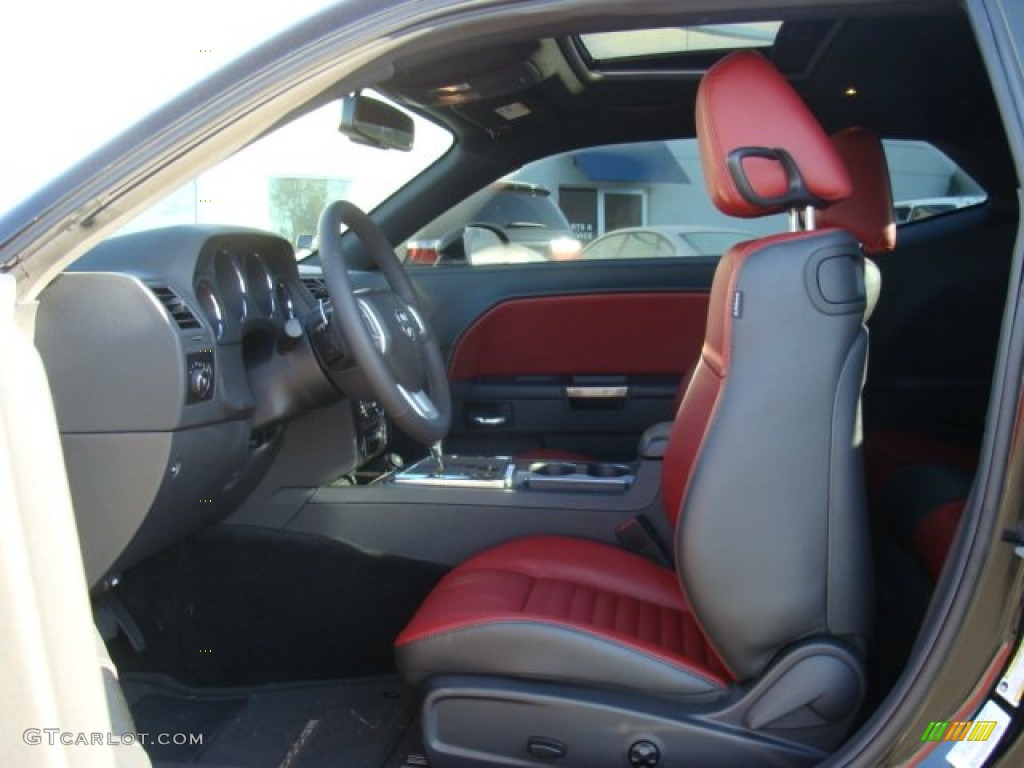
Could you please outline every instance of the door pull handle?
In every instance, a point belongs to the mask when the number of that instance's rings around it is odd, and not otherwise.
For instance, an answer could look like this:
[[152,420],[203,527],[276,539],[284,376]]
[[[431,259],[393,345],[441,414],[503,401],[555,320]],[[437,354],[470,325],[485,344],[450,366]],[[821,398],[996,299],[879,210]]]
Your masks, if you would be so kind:
[[504,426],[507,422],[507,418],[502,415],[494,415],[492,416],[477,414],[470,416],[472,422],[476,425],[480,426],[493,427]]

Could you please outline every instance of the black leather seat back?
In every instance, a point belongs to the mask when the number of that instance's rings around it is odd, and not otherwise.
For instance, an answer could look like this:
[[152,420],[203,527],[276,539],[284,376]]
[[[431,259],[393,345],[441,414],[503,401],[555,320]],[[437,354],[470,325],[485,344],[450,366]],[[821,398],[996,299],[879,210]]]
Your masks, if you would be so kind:
[[[677,567],[682,587],[704,632],[738,681],[757,677],[782,649],[805,638],[827,636],[862,642],[870,624],[870,563],[860,435],[860,394],[866,363],[867,337],[863,322],[870,303],[861,248],[850,232],[834,228],[767,237],[735,246],[722,258],[713,283],[703,354],[679,409],[664,464],[664,493],[670,518],[675,515]],[[839,202],[851,196],[851,181],[838,151],[786,81],[758,54],[746,52],[727,57],[704,78],[698,98],[698,134],[709,191],[716,205],[726,213],[748,217]]]

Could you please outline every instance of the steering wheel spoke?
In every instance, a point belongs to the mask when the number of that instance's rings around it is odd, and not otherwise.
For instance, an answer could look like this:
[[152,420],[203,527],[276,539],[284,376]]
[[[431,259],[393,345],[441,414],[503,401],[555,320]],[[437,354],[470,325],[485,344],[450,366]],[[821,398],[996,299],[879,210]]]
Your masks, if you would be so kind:
[[366,330],[379,353],[386,358],[389,350],[388,335],[386,331],[379,312],[375,308],[372,302],[365,297],[357,296],[356,301]]
[[405,389],[402,385],[397,385],[402,396],[418,415],[425,419],[435,419],[439,417],[439,412],[428,394],[422,390],[411,392]]

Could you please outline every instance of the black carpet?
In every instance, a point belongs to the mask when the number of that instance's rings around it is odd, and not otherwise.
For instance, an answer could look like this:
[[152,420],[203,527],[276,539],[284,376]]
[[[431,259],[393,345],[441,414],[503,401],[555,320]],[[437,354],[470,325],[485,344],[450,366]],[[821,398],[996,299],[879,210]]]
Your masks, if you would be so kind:
[[[395,677],[233,688],[191,688],[157,675],[128,675],[121,681],[139,733],[149,733],[148,753],[156,765],[237,766],[241,768],[379,768],[392,764],[415,718],[415,695]],[[189,738],[177,746],[174,738],[162,738],[167,744],[153,743],[158,734],[185,734],[202,738]]]
[[234,526],[219,526],[186,539],[125,573],[114,593],[138,625],[147,646],[140,654],[122,636],[110,644],[111,655],[121,672],[161,673],[182,682],[206,687],[241,686],[386,675],[394,673],[393,641],[445,570],[438,566],[391,557],[373,557],[340,543],[318,537]]

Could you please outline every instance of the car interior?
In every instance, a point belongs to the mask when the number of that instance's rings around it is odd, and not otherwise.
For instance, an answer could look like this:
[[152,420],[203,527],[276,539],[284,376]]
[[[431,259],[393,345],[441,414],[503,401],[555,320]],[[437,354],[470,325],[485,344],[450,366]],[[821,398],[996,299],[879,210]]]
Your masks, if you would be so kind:
[[[1018,178],[986,66],[959,2],[882,4],[791,3],[753,14],[688,15],[683,7],[625,15],[568,16],[540,27],[525,17],[445,45],[395,52],[365,85],[397,107],[380,106],[342,82],[280,118],[281,125],[340,99],[351,106],[349,133],[390,153],[413,135],[408,113],[449,130],[453,147],[368,214],[345,199],[329,200],[318,222],[316,258],[298,263],[294,242],[232,221],[155,228],[105,239],[56,277],[40,296],[35,335],[53,397],[95,620],[126,702],[125,731],[203,734],[202,743],[146,745],[155,766],[501,766],[816,765],[829,757],[882,706],[932,619],[928,609],[968,524],[1019,221]],[[403,244],[466,198],[529,163],[573,150],[695,137],[704,179],[701,192],[723,215],[773,228],[711,256],[552,260],[475,265],[465,257],[402,261]],[[947,194],[970,202],[897,224],[885,140],[928,143],[955,165]],[[626,43],[682,28],[714,39],[735,22],[776,22],[774,37],[718,46],[631,52]],[[985,192],[968,198],[961,173]]]

